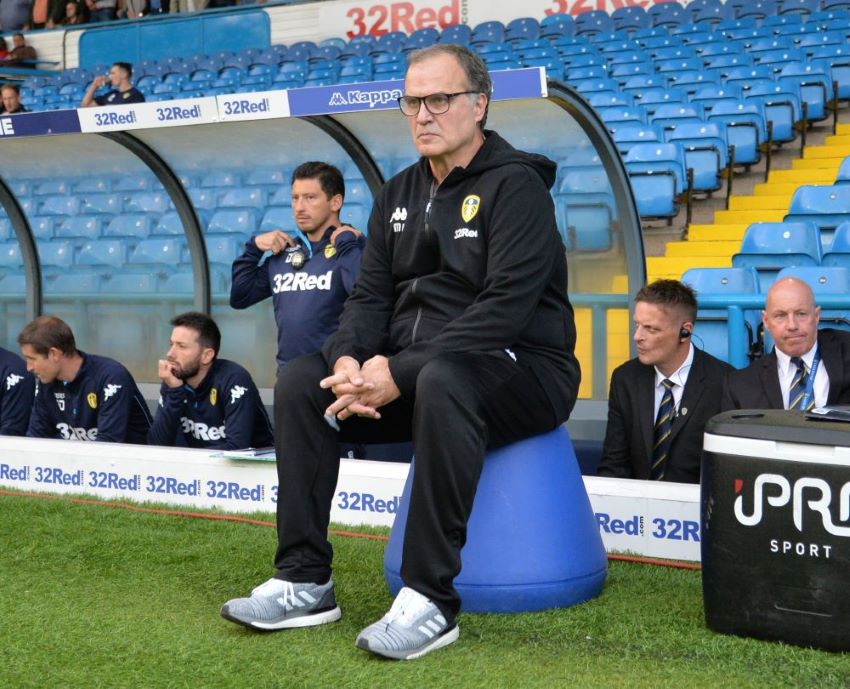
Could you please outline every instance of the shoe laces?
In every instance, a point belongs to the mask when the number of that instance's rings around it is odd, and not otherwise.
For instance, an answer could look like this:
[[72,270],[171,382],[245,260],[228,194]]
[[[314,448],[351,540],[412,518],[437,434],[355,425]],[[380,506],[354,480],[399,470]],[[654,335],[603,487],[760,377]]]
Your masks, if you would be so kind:
[[272,597],[279,597],[280,603],[286,607],[288,601],[294,600],[294,586],[292,582],[287,581],[275,578],[271,578],[262,584],[258,586],[252,591],[252,595],[256,595]]
[[397,621],[408,627],[431,603],[430,600],[416,591],[408,587],[403,587],[398,594],[385,618],[387,624]]

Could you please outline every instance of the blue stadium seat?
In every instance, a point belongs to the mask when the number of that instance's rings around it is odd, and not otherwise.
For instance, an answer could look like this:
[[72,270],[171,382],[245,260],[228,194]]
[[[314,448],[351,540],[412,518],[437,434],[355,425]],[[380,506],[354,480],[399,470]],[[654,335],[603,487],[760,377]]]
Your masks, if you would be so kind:
[[794,193],[789,208],[789,212],[785,217],[785,221],[803,221],[810,220],[818,225],[821,230],[821,242],[826,247],[830,246],[834,228],[845,221],[850,220],[850,185],[817,186],[811,185],[805,185],[798,188]]
[[[724,361],[745,361],[750,354],[755,338],[760,318],[759,310],[744,310],[745,332],[732,334],[728,329],[728,311],[723,309],[698,308],[694,332],[695,341],[702,344],[704,350]],[[690,269],[683,274],[682,282],[691,286],[697,292],[697,303],[704,296],[732,296],[754,294],[760,291],[757,273],[754,268],[733,268],[700,268]]]
[[80,211],[80,201],[78,197],[74,196],[51,196],[45,197],[38,207],[38,213],[41,215],[77,215]]
[[103,216],[80,215],[78,216],[72,216],[59,222],[55,228],[55,238],[78,238],[97,239],[102,232]]
[[140,273],[127,272],[125,273],[118,273],[108,276],[108,280],[104,279],[101,289],[112,294],[154,294],[157,290],[157,284],[161,276],[157,274],[148,272]]
[[219,210],[214,212],[207,227],[207,231],[211,233],[231,233],[245,235],[249,235],[255,232],[258,225],[258,214],[256,210],[251,208],[234,208]]
[[240,180],[238,175],[232,171],[228,170],[214,170],[201,177],[200,186],[208,188],[213,187],[235,187],[240,185]]
[[72,273],[66,273],[62,272],[49,276],[45,282],[45,291],[48,295],[53,294],[59,294],[63,295],[72,294],[84,294],[86,295],[98,293],[101,289],[102,277],[100,274],[90,271],[75,271]]
[[650,119],[650,123],[661,130],[666,138],[678,125],[689,123],[698,123],[703,122],[701,108],[699,104],[669,103],[671,104],[660,105],[655,111]]
[[818,67],[828,67],[833,81],[837,83],[837,95],[840,100],[850,100],[850,49],[845,45],[836,45],[812,49],[810,60],[812,65]]
[[20,248],[18,242],[8,242],[4,244],[0,244],[0,273],[5,274],[14,273],[18,273],[22,271],[23,260],[20,253]]
[[73,189],[74,193],[98,193],[109,192],[111,188],[111,183],[109,179],[105,177],[91,176],[73,181]]
[[672,143],[678,143],[684,147],[686,167],[693,171],[692,187],[694,191],[710,193],[719,189],[722,185],[722,173],[728,164],[726,133],[713,123],[689,123],[679,124],[667,139]]
[[112,218],[102,233],[104,237],[146,238],[151,232],[154,222],[150,215],[135,213],[125,213]]
[[263,215],[258,232],[266,232],[277,229],[285,230],[294,227],[294,221],[291,207],[287,206],[269,206]]
[[243,248],[245,241],[249,238],[246,236],[238,237],[230,235],[213,235],[209,234],[205,236],[208,259],[210,263],[230,267],[234,259],[242,253]]
[[621,155],[625,157],[632,146],[639,143],[658,142],[661,140],[657,130],[647,125],[629,124],[618,127],[612,134],[614,140]]
[[664,27],[669,29],[690,21],[690,16],[680,4],[674,0],[653,5],[649,9],[647,13],[649,17],[650,22],[653,27]]
[[127,260],[127,242],[120,240],[97,240],[87,242],[81,247],[75,261],[77,266],[100,266],[114,268],[123,268]]
[[34,196],[65,196],[71,193],[70,184],[65,179],[54,179],[42,181],[34,185],[32,192]]
[[128,195],[124,203],[124,211],[130,212],[163,213],[170,209],[172,205],[170,197],[164,192],[147,192],[135,193]]
[[776,80],[781,85],[794,85],[800,88],[801,98],[808,106],[808,121],[819,121],[825,119],[827,115],[827,104],[832,100],[833,94],[832,80],[830,76],[822,65],[813,65],[807,62],[793,62],[786,65],[781,71]]
[[72,243],[68,241],[53,241],[51,242],[39,242],[38,247],[38,252],[40,261],[43,268],[50,269],[63,269],[72,266],[74,261],[74,248]]
[[835,228],[833,239],[830,247],[824,252],[821,264],[824,266],[842,266],[850,268],[850,221],[844,221]]
[[541,37],[557,38],[560,37],[570,37],[575,35],[575,21],[571,15],[562,13],[555,13],[543,18],[540,22],[540,33]]
[[615,31],[615,27],[612,18],[603,10],[592,10],[581,13],[575,18],[576,34],[591,37],[600,34],[606,34]]
[[217,208],[220,189],[216,188],[206,188],[190,187],[187,192],[190,199],[193,205],[196,209],[201,209],[212,210]]
[[792,141],[796,138],[796,128],[802,117],[802,113],[799,92],[799,87],[781,85],[769,80],[757,80],[756,84],[752,83],[744,93],[745,100],[753,100],[762,104],[764,108],[766,120],[772,123],[773,141],[777,143],[786,143]]
[[562,201],[566,210],[567,232],[571,246],[578,251],[604,251],[611,248],[611,225],[616,216],[616,206],[608,178],[603,168],[598,168],[594,174],[583,169],[574,169],[566,173],[561,181],[556,199]]
[[646,11],[643,7],[635,6],[619,7],[610,14],[615,30],[633,31],[640,28],[646,28],[651,26],[651,21]]
[[653,88],[648,88],[641,92],[636,92],[636,100],[639,105],[646,115],[648,122],[660,106],[668,104],[685,104],[688,100],[688,95],[684,89],[671,87],[657,87]]
[[427,47],[436,43],[439,37],[439,31],[431,27],[416,30],[405,40],[403,48],[405,52],[407,52]]
[[309,60],[317,50],[318,46],[313,41],[302,41],[294,43],[290,46],[285,55],[285,59],[288,61],[299,60]]
[[472,28],[465,24],[458,24],[449,26],[442,30],[437,42],[442,43],[456,44],[466,46],[468,46],[472,35]]
[[766,292],[775,279],[780,269],[789,266],[816,266],[821,262],[822,250],[819,230],[813,222],[774,222],[753,223],[747,229],[743,238],[740,251],[732,257],[733,266],[755,268],[758,272],[761,291]]
[[721,101],[736,101],[742,98],[741,88],[735,85],[715,84],[708,84],[699,87],[690,99],[690,103],[699,103],[702,107],[706,117],[712,112],[714,106]]
[[93,193],[80,195],[80,205],[79,212],[87,214],[114,214],[122,212],[123,200],[123,195],[115,193]]
[[180,251],[182,244],[179,240],[168,238],[148,238],[139,242],[130,255],[128,264],[136,266],[142,265],[170,270],[176,267],[180,259]]
[[767,142],[767,117],[763,104],[754,100],[720,101],[713,108],[706,118],[709,122],[720,124],[725,127],[728,146],[735,146],[733,164],[748,165],[759,163],[762,147]]
[[[799,17],[803,15],[808,16],[820,9],[821,0],[781,0],[778,7],[778,11],[780,15],[790,15]],[[766,24],[763,22],[763,26]]]
[[31,216],[29,220],[31,228],[35,236],[39,240],[48,239],[53,238],[56,224],[56,217],[52,216]]
[[263,209],[266,205],[266,192],[259,188],[244,187],[229,190],[222,195],[219,201],[219,207],[226,208],[246,208]]
[[360,203],[351,203],[346,201],[340,213],[341,222],[350,225],[355,228],[366,234],[367,230],[368,220],[371,208]]
[[522,17],[510,21],[505,27],[505,41],[512,44],[522,40],[532,40],[537,39],[540,35],[540,25],[536,19],[529,17]]
[[477,25],[473,28],[470,40],[470,44],[477,47],[479,44],[490,43],[502,43],[505,39],[505,27],[500,21],[485,21]]
[[678,215],[683,194],[688,191],[684,153],[682,146],[670,143],[647,143],[633,145],[625,159],[625,166],[629,176],[639,213],[642,218],[672,218]]
[[836,177],[835,184],[850,184],[850,156],[843,158]]
[[[371,51],[372,56],[383,53],[397,53],[401,52],[408,37],[403,31],[391,31],[377,38]],[[337,59],[340,50],[335,48],[336,55],[324,55],[325,59]]]

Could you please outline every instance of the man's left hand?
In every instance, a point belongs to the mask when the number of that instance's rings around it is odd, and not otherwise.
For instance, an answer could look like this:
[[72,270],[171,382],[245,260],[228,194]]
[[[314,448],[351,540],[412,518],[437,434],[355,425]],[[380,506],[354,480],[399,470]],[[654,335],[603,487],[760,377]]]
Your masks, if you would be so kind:
[[340,234],[347,232],[354,234],[355,238],[359,238],[363,234],[361,232],[354,228],[349,225],[341,225],[332,232],[330,239],[330,243],[335,246],[336,241]]
[[388,364],[388,359],[384,356],[375,356],[364,363],[360,370],[365,383],[356,395],[342,395],[328,408],[327,413],[334,415],[341,421],[355,415],[379,420],[381,416],[378,409],[400,397],[400,392],[392,377]]

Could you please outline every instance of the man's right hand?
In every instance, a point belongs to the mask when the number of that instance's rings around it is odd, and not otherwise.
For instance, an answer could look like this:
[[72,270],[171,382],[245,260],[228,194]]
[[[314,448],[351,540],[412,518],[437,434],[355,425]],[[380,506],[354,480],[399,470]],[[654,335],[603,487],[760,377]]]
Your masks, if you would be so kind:
[[166,360],[158,360],[158,375],[160,379],[167,387],[172,388],[180,387],[184,382],[175,376],[170,363]]
[[254,240],[257,248],[264,252],[269,251],[276,255],[288,247],[292,247],[296,246],[296,241],[288,234],[280,230],[272,230],[272,231],[257,235]]
[[334,366],[332,375],[320,380],[320,387],[324,389],[331,389],[337,399],[325,410],[325,414],[343,420],[353,415],[365,416],[371,418],[380,418],[380,414],[374,409],[358,403],[359,397],[374,388],[374,384],[365,380],[361,373],[361,367],[356,360],[348,356],[338,358]]

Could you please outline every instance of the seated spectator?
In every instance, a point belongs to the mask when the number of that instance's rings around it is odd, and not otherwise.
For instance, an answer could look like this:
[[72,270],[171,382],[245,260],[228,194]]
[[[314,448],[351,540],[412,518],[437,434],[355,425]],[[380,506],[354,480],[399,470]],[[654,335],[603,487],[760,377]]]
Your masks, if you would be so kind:
[[118,0],[84,0],[89,11],[89,21],[93,23],[96,22],[110,21],[115,19],[118,2]]
[[0,26],[6,32],[19,31],[23,29],[30,19],[32,8],[33,0],[2,0],[0,3]]
[[16,114],[29,112],[20,102],[20,89],[19,85],[12,83],[6,83],[0,89],[0,98],[2,101],[2,107],[0,107],[0,114]]
[[32,376],[27,372],[25,363],[18,355],[0,347],[0,435],[8,435],[23,436],[26,432],[33,403],[35,388],[35,382]]
[[119,19],[131,19],[143,17],[146,12],[148,4],[146,0],[119,0],[118,5],[117,15]]
[[[145,96],[131,84],[132,66],[125,62],[115,62],[112,66],[108,75],[96,76],[87,90],[82,100],[81,107],[91,107],[95,106],[128,104],[145,102]],[[100,96],[94,96],[95,92],[107,83],[107,79],[111,83],[112,89]]]
[[26,45],[24,36],[20,33],[15,33],[13,37],[13,42],[14,48],[7,56],[3,63],[7,66],[32,66],[31,63],[37,60],[37,54],[33,47]]
[[64,11],[65,0],[33,0],[31,17],[28,23],[27,29],[50,29],[54,28],[64,15]]
[[65,322],[54,316],[42,316],[28,323],[18,336],[27,370],[35,374],[38,381],[32,413],[26,435],[32,437],[91,441],[145,444],[151,418],[147,405],[132,376],[123,365],[110,358],[88,354],[77,349],[73,332]]
[[203,448],[233,449],[273,446],[273,438],[271,424],[256,387],[248,372],[241,365],[217,357],[221,340],[219,328],[209,316],[198,312],[187,312],[170,320],[173,327],[167,358],[158,362],[161,385],[159,407],[147,437],[149,444]]
[[71,1],[65,3],[65,15],[57,22],[56,26],[63,26],[76,25],[86,23],[87,20],[85,14],[84,8],[80,6],[77,2]]

